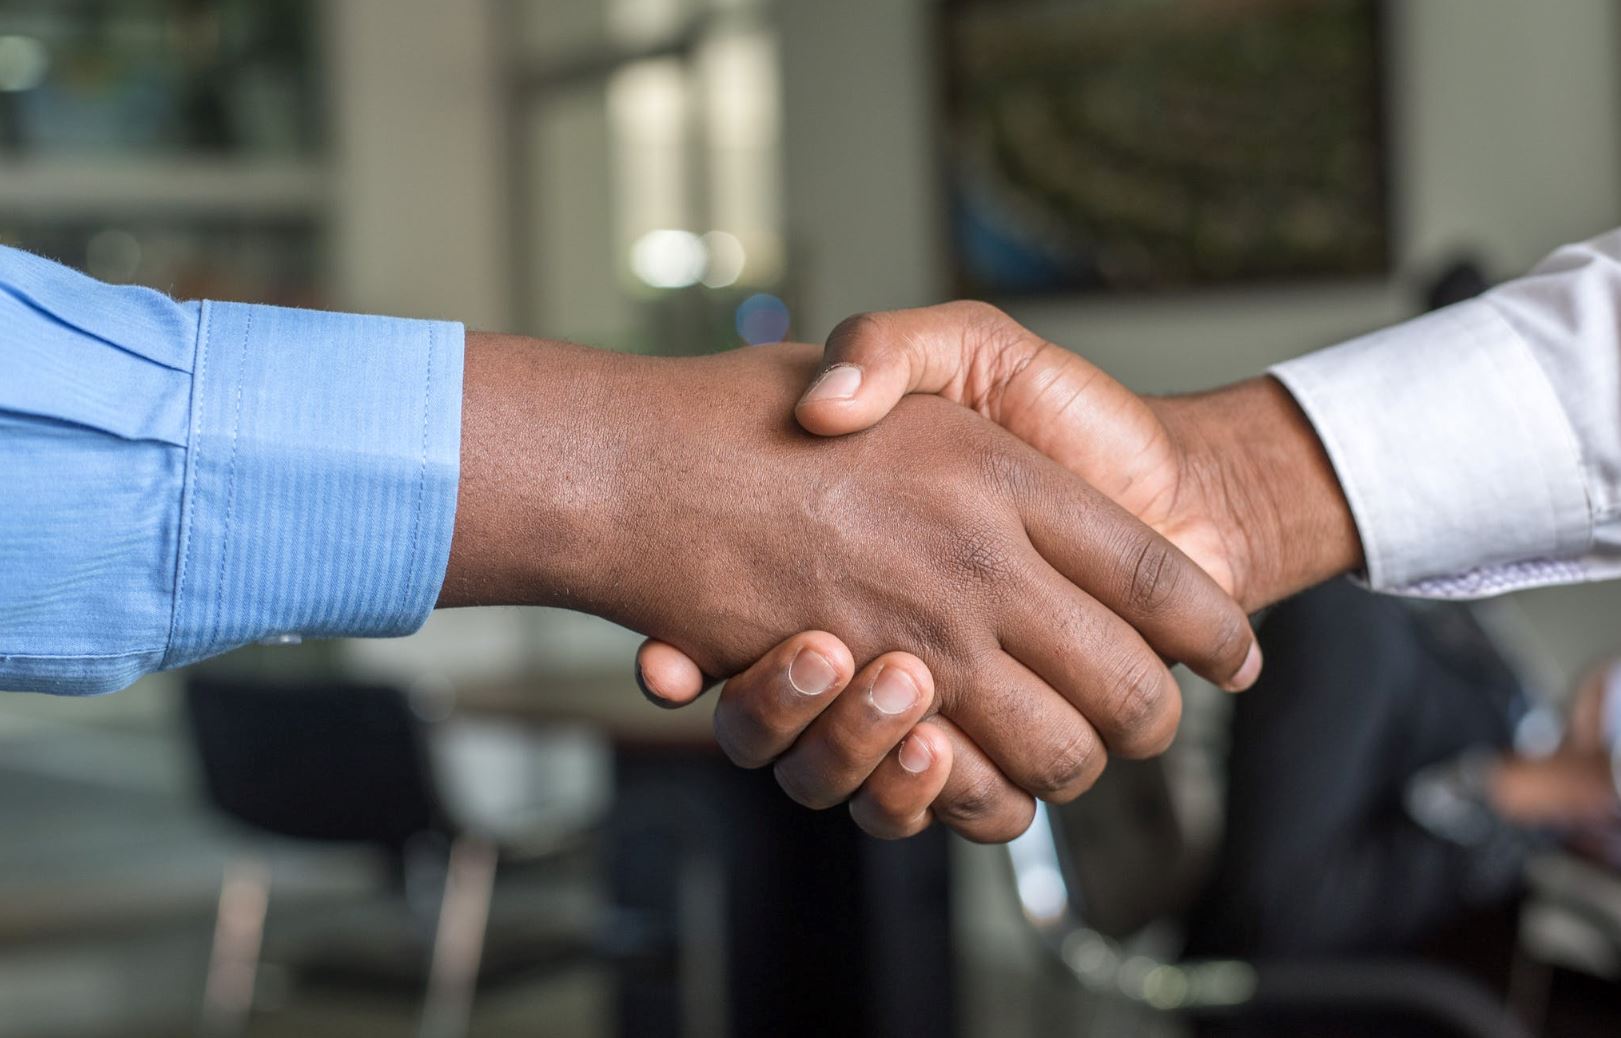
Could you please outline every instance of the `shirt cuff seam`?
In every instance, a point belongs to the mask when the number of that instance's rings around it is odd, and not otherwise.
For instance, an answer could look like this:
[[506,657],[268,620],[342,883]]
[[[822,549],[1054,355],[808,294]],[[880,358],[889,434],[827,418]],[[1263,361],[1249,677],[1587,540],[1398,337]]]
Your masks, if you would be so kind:
[[213,616],[222,618],[225,614],[226,578],[232,540],[235,515],[237,462],[239,450],[243,389],[242,381],[246,370],[245,363],[251,336],[255,311],[252,307],[247,307],[240,351],[242,355],[237,367],[230,445],[230,454],[227,466],[225,511],[221,526],[219,571],[216,580],[216,604]]
[[150,648],[131,650],[115,653],[51,654],[0,652],[0,661],[45,661],[66,660],[83,661],[112,660],[148,656],[165,652],[167,646],[155,646]]
[[400,611],[402,615],[416,595],[418,575],[417,562],[426,488],[431,426],[431,413],[435,358],[438,334],[436,325],[429,325],[422,409],[422,429],[419,472],[413,508],[411,546],[400,602]]
[[190,557],[192,538],[192,521],[196,475],[202,447],[200,428],[203,412],[203,396],[207,389],[207,368],[210,351],[213,308],[207,300],[200,304],[195,345],[186,453],[181,494],[179,529],[179,549],[171,597],[171,621],[158,669],[165,669],[172,666]]
[[[1586,465],[1581,442],[1560,399],[1557,388],[1528,342],[1511,321],[1494,307],[1486,307],[1541,379],[1548,398],[1552,400],[1566,450],[1564,455],[1573,465],[1575,482],[1581,487],[1587,515],[1586,528],[1580,542],[1567,550],[1573,555],[1582,555],[1591,550],[1600,519],[1592,491],[1586,477]],[[1558,487],[1561,482],[1544,462],[1538,466],[1542,469],[1543,483],[1550,514],[1558,515]],[[1523,418],[1531,414],[1516,397],[1516,406]]]

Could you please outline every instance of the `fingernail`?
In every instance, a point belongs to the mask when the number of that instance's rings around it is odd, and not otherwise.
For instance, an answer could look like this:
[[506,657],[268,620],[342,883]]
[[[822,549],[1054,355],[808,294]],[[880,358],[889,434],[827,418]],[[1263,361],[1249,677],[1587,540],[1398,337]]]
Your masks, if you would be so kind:
[[846,400],[854,397],[862,383],[862,373],[860,368],[852,365],[845,364],[832,367],[819,378],[802,397],[803,402],[813,402],[837,400]]
[[898,759],[903,769],[912,774],[918,774],[927,770],[933,761],[933,753],[925,741],[914,736],[908,736],[903,742],[898,752]]
[[1253,685],[1257,679],[1262,668],[1262,656],[1257,642],[1252,642],[1245,660],[1243,664],[1230,681],[1226,687],[1230,691],[1242,691]]
[[819,653],[808,649],[802,649],[788,667],[788,676],[790,683],[798,693],[809,696],[819,695],[828,690],[837,678],[837,672],[832,663]]
[[879,711],[887,715],[900,714],[911,708],[917,698],[917,687],[909,675],[895,667],[885,667],[878,676],[870,691],[872,702]]

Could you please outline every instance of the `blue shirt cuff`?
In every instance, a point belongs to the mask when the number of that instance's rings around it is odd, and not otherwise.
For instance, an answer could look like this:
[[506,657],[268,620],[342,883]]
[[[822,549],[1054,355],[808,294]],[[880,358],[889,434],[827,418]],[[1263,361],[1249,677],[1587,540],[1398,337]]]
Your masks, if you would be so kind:
[[458,486],[464,335],[461,325],[213,302],[201,306],[172,625],[164,667],[179,666],[268,636],[396,636],[420,628],[437,600],[449,556]]

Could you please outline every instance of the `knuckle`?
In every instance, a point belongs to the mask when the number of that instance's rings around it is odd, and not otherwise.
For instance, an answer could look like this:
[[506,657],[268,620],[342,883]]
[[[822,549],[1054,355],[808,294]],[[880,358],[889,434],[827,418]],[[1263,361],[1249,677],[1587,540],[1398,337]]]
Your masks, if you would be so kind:
[[792,761],[779,761],[773,769],[775,778],[780,788],[796,803],[813,810],[824,810],[842,801],[844,797],[836,795],[814,780],[806,770],[795,766]]
[[1007,337],[1020,328],[1015,321],[999,307],[985,300],[957,300],[950,304],[953,319],[963,328],[979,336],[981,340],[995,344],[997,340]]
[[1171,707],[1164,716],[1142,731],[1139,741],[1122,752],[1122,756],[1133,758],[1143,758],[1157,756],[1167,751],[1173,742],[1178,729],[1181,710],[1180,696],[1171,698]]
[[1110,688],[1104,706],[1112,729],[1116,734],[1117,750],[1123,754],[1134,755],[1150,752],[1146,749],[1161,735],[1168,699],[1164,669],[1157,659],[1134,655],[1119,671]]
[[986,526],[963,532],[954,543],[952,562],[955,570],[964,583],[975,585],[993,584],[1007,577],[1013,570],[1012,556],[1004,539]]
[[1002,800],[1002,783],[998,775],[985,771],[973,775],[958,789],[938,800],[935,807],[936,813],[955,826],[976,825],[991,820]]
[[1131,570],[1127,579],[1126,598],[1131,608],[1141,614],[1153,614],[1159,612],[1175,596],[1183,576],[1182,561],[1173,547],[1156,537],[1145,537],[1132,553]]
[[770,763],[775,758],[770,748],[775,743],[769,725],[750,709],[723,703],[717,707],[714,725],[716,741],[728,758],[736,765],[745,769],[758,769]]
[[823,773],[830,776],[865,775],[870,773],[882,759],[883,751],[873,754],[860,744],[859,736],[848,730],[831,732],[819,737],[818,753]]
[[978,688],[977,676],[986,672],[1002,650],[995,636],[987,630],[986,607],[994,607],[994,596],[982,593],[972,607],[966,602],[968,589],[959,581],[953,586],[948,572],[945,586],[958,594],[941,594],[940,601],[949,604],[947,608],[918,610],[896,617],[899,629],[928,674],[919,691],[926,701],[924,715],[939,713],[950,715],[963,707],[965,698]]
[[1064,804],[1089,789],[1095,781],[1104,761],[1104,751],[1097,738],[1090,730],[1078,726],[1064,741],[1047,755],[1044,764],[1032,777],[1032,788],[1028,791],[1042,800]]
[[943,305],[954,311],[953,316],[963,319],[968,319],[979,317],[988,319],[992,318],[1007,319],[1005,313],[996,305],[981,299],[969,299],[954,300]]
[[864,810],[893,824],[897,825],[916,815],[920,809],[904,791],[888,788],[881,785],[877,788],[863,788],[861,795],[851,802],[861,802],[864,806]]
[[1235,670],[1243,663],[1251,638],[1251,630],[1247,618],[1234,610],[1229,610],[1221,621],[1212,639],[1210,652],[1213,662],[1230,670]]
[[948,610],[935,611],[920,611],[902,618],[903,627],[919,651],[933,659],[952,658],[961,654],[963,646],[971,641],[972,631],[964,615]]
[[859,796],[852,799],[849,804],[850,814],[860,828],[868,834],[881,839],[897,839],[906,837],[915,831],[918,812],[905,810],[880,798],[871,796]]
[[984,410],[1007,384],[1023,370],[1044,342],[998,307],[981,301],[963,301],[953,316],[962,331],[964,345],[975,361],[967,375],[969,385],[977,388],[967,394],[976,403],[976,409]]
[[989,819],[963,830],[962,835],[973,842],[989,844],[1004,844],[1016,839],[1028,829],[1033,817],[1033,803],[1027,802],[1021,810],[1005,812],[994,819]]
[[1001,437],[991,437],[979,445],[975,456],[982,481],[991,491],[1014,500],[1030,500],[1036,489],[1036,475],[1029,463],[1027,456]]
[[757,770],[773,762],[772,758],[768,755],[741,744],[722,738],[718,738],[722,750],[734,765],[745,770]]
[[891,320],[886,314],[871,312],[855,314],[840,321],[829,335],[827,342],[829,348],[840,352],[878,348],[888,345],[891,333]]

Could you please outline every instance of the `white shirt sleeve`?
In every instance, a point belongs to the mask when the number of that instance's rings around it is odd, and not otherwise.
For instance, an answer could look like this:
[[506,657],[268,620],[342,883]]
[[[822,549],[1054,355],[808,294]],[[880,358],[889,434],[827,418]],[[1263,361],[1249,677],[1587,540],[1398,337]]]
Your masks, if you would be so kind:
[[1621,577],[1621,230],[1559,249],[1529,274],[1479,297],[1374,334],[1276,366],[1271,371],[1293,394],[1321,437],[1347,496],[1363,543],[1367,582],[1376,590],[1423,597],[1473,598],[1534,586]]

